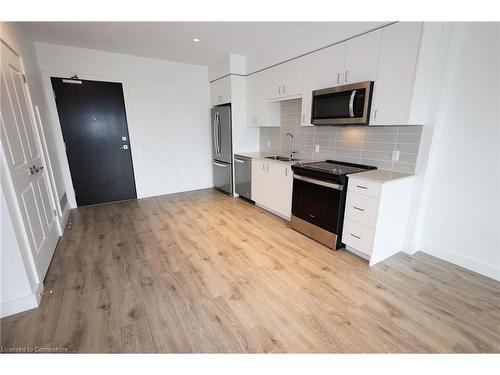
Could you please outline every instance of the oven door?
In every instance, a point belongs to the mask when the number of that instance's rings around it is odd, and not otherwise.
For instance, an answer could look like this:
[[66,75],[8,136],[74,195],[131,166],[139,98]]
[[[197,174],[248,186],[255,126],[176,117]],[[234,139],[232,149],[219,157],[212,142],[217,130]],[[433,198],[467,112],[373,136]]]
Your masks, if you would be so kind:
[[336,234],[339,227],[339,214],[342,204],[343,186],[299,175],[294,175],[293,185],[292,208],[292,214],[297,217],[332,233]]
[[329,125],[350,124],[367,125],[369,121],[370,107],[373,84],[374,83],[369,81],[313,91],[312,114],[311,116],[313,125]]

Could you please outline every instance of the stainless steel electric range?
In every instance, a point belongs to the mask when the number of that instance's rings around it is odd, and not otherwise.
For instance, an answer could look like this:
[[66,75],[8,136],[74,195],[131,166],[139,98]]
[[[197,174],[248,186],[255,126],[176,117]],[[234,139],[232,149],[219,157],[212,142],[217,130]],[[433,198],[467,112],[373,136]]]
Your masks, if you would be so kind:
[[329,160],[317,162],[305,163],[298,163],[291,166],[294,173],[292,200],[292,210],[291,227],[300,232],[333,249],[338,249],[344,246],[341,241],[341,237],[343,222],[348,179],[347,174],[356,173],[376,169],[376,167],[351,163]]

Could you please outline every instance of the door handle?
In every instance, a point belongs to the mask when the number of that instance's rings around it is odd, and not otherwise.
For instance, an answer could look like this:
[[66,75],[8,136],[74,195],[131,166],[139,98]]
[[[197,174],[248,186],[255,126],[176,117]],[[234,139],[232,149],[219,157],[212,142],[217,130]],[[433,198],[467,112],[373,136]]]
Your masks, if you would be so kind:
[[123,145],[119,148],[122,149],[127,150],[128,149],[128,145]]
[[357,90],[353,90],[350,97],[349,106],[349,114],[352,119],[354,116],[354,101]]
[[214,165],[219,166],[225,168],[228,166],[225,164],[219,163],[214,161],[213,163]]
[[29,167],[30,174],[32,175],[36,174],[42,170],[43,170],[44,167],[43,166],[37,167],[33,165],[34,166]]
[[214,117],[212,129],[213,134],[213,142],[216,155],[218,155],[217,139],[216,134],[217,115],[217,114],[218,113],[214,113]]
[[220,113],[217,113],[218,132],[218,140],[219,156],[222,155],[222,130],[220,120]]
[[239,163],[245,163],[245,161],[240,159],[235,158],[234,160]]

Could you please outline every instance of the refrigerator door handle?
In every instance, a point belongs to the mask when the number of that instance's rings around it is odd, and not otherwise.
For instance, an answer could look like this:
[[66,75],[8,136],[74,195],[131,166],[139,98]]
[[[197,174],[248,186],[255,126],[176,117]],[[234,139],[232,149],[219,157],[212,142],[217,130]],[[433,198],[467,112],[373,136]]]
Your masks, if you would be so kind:
[[216,155],[218,155],[217,137],[216,129],[217,121],[217,113],[214,113],[214,118],[212,128],[213,126],[212,132],[213,130],[213,142]]
[[218,111],[217,115],[218,133],[218,148],[219,146],[218,155],[221,156],[222,154],[222,129],[220,119],[220,114]]

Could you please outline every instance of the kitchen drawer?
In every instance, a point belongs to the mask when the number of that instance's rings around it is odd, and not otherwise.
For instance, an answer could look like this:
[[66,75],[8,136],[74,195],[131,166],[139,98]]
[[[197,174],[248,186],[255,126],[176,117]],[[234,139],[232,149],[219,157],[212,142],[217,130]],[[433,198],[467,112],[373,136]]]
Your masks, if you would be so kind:
[[351,191],[362,194],[367,195],[374,197],[379,197],[381,188],[381,184],[371,181],[360,179],[353,177],[349,177],[348,184],[348,190]]
[[367,255],[371,255],[373,244],[374,233],[374,229],[364,224],[345,218],[342,237],[342,242],[347,245]]
[[378,207],[379,199],[377,198],[362,194],[357,193],[353,191],[348,191],[346,204],[345,215],[347,219],[353,220],[372,227],[376,226]]

